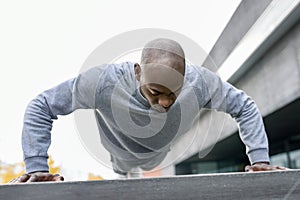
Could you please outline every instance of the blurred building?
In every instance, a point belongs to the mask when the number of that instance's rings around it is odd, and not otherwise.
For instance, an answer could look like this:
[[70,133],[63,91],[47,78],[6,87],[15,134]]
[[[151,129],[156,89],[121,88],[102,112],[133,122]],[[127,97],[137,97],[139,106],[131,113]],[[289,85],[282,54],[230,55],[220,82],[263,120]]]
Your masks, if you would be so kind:
[[[299,0],[243,0],[240,4],[209,54],[203,65],[219,74],[222,79],[243,90],[255,100],[262,114],[269,140],[271,161],[275,165],[280,165],[292,168],[300,168],[300,38],[300,7]],[[203,110],[194,129],[180,139],[161,166],[162,174],[187,174],[243,171],[245,165],[249,164],[244,145],[239,138],[237,124],[227,115],[214,111]],[[175,160],[175,165],[171,164]]]

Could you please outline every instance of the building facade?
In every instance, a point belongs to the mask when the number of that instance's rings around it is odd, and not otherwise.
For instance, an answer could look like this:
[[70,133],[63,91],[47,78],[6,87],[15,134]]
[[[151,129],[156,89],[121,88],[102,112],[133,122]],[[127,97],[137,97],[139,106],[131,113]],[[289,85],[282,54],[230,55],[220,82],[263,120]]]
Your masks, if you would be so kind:
[[[262,114],[269,141],[271,161],[273,165],[279,165],[292,168],[300,168],[300,22],[300,5],[299,0],[289,0],[285,1],[275,0],[243,0],[240,4],[209,54],[209,56],[202,65],[219,74],[222,79],[245,91],[257,104]],[[190,174],[224,172],[243,171],[245,165],[249,164],[244,145],[239,138],[237,124],[227,115],[215,111],[203,110],[199,116],[199,119],[192,130],[180,138],[180,142],[176,143],[171,151],[161,166],[162,174]]]

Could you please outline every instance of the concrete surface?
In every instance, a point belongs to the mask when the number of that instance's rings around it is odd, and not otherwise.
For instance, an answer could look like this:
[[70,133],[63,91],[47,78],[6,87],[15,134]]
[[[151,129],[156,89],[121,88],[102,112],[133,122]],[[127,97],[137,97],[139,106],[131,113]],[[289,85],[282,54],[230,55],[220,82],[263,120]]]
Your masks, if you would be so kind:
[[300,171],[294,170],[289,171],[275,172],[243,173],[232,173],[204,175],[184,176],[158,178],[119,180],[76,182],[46,183],[19,184],[9,185],[0,185],[0,200],[16,200],[20,199],[25,200],[46,200],[55,199],[74,200],[83,199],[87,200],[102,199],[127,199],[125,200],[140,199],[146,200],[155,199],[173,200],[194,199],[286,199],[300,199]]

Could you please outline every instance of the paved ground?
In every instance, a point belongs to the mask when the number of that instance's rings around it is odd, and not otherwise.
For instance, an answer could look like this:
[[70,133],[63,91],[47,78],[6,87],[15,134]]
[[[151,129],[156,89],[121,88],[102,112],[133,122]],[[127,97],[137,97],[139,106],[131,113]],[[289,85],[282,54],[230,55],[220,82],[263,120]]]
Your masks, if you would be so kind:
[[207,175],[182,176],[159,178],[136,179],[124,180],[90,181],[81,182],[43,183],[22,184],[8,185],[0,185],[0,200],[15,200],[19,199],[26,200],[51,200],[55,199],[72,200],[85,199],[83,200],[106,199],[124,199],[128,200],[139,199],[145,200],[156,199],[172,200],[195,199],[287,199],[300,199],[300,170],[291,170],[293,171],[273,172],[247,173],[231,173]]

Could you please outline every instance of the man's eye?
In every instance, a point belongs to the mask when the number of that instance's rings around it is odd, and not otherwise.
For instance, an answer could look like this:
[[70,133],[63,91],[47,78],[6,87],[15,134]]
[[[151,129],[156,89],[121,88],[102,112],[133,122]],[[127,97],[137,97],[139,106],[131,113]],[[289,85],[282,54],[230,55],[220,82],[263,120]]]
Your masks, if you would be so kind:
[[160,93],[154,90],[150,90],[150,93],[154,96],[156,96],[160,94]]
[[156,96],[160,94],[156,92],[149,92],[154,96]]

